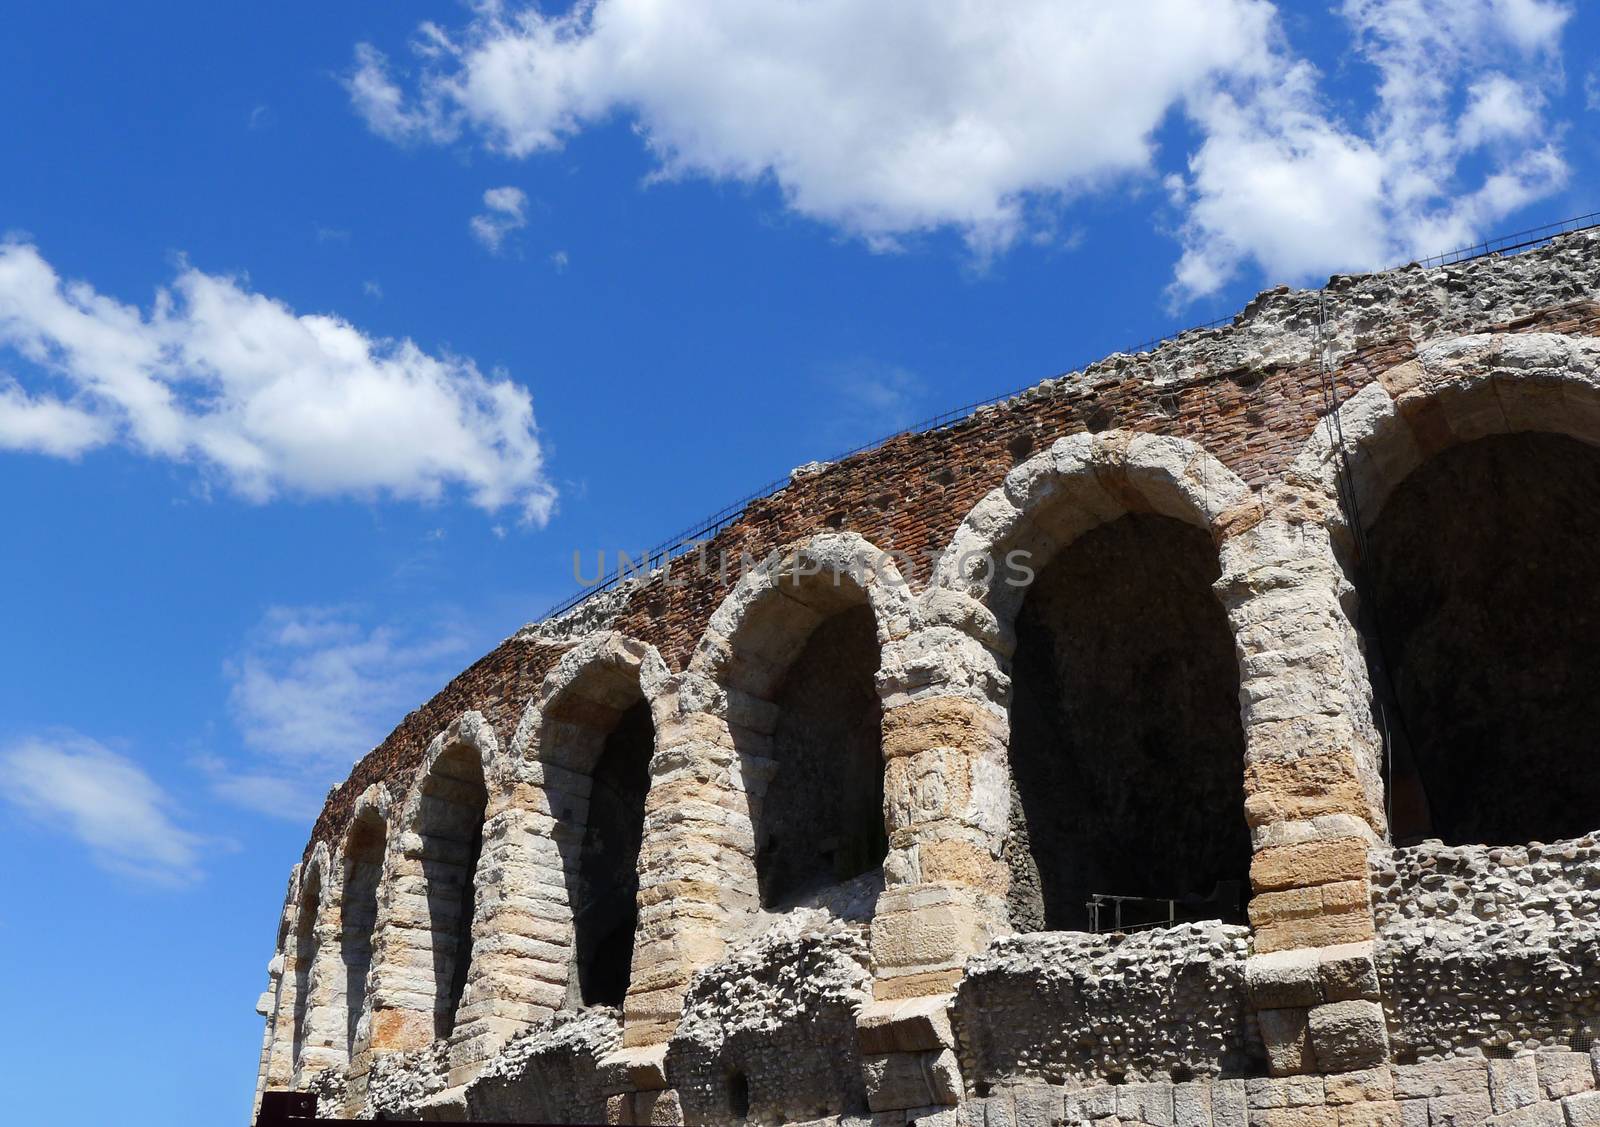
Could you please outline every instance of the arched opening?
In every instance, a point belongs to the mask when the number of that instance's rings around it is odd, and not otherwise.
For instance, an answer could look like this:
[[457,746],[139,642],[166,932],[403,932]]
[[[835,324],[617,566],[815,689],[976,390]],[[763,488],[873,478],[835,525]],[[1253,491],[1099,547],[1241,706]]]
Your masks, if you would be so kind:
[[303,882],[295,926],[294,996],[292,1058],[298,1065],[305,1043],[310,1006],[310,995],[313,983],[312,972],[317,957],[317,938],[316,927],[321,887],[321,870],[313,866]]
[[347,838],[344,851],[341,957],[345,972],[346,1028],[347,1055],[354,1056],[358,1025],[365,1006],[368,974],[372,959],[372,944],[386,841],[386,829],[382,816],[370,809],[358,817]]
[[730,688],[772,704],[770,730],[733,726],[750,804],[759,899],[764,908],[779,908],[798,903],[880,870],[887,852],[882,751],[882,709],[875,682],[881,659],[876,615],[862,587],[845,571],[809,573],[783,574],[749,606],[729,641],[729,657],[720,677]]
[[472,954],[472,927],[475,908],[475,876],[482,847],[487,794],[479,750],[471,744],[459,743],[439,754],[422,786],[418,829],[421,836],[435,984],[434,1037],[447,1038],[454,1029],[457,1011],[467,980]]
[[[1017,615],[1011,715],[1012,824],[1006,847],[1012,874],[1010,909],[1018,930],[1106,930],[1205,918],[1242,922],[1251,846],[1243,806],[1243,732],[1240,718],[1238,666],[1227,616],[1211,587],[1221,572],[1216,551],[1206,530],[1170,517],[1133,512],[1084,532],[1038,571]],[[1132,898],[1089,907],[1095,896]]]
[[1385,704],[1392,834],[1398,844],[1436,836],[1448,844],[1512,844],[1580,836],[1600,825],[1600,773],[1593,768],[1600,743],[1600,663],[1594,656],[1600,605],[1600,449],[1554,433],[1515,433],[1482,438],[1445,450],[1418,467],[1393,490],[1367,531],[1363,624],[1374,688]]
[[654,728],[648,703],[640,698],[623,711],[605,738],[591,777],[587,824],[584,828],[572,897],[576,968],[582,1004],[621,1006],[629,984],[637,920],[638,860],[654,742]]

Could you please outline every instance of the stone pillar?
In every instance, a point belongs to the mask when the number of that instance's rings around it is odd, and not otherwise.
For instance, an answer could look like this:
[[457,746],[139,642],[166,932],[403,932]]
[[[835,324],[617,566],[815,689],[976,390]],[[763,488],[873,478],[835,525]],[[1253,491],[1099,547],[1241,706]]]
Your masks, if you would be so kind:
[[307,982],[300,1053],[295,1065],[295,1087],[302,1089],[313,1074],[328,1068],[344,1068],[348,1063],[347,1029],[345,1024],[346,982],[341,951],[342,923],[340,887],[331,873],[325,879],[330,881],[329,894],[314,926],[315,949]]
[[[475,898],[472,963],[451,1039],[449,1082],[452,1086],[467,1082],[515,1034],[549,1018],[567,1002],[573,921],[559,843],[571,821],[560,816],[574,804],[587,807],[590,779],[549,763],[508,764],[506,778],[491,786]],[[582,833],[582,809],[578,810],[577,833]]]
[[889,839],[884,888],[872,925],[871,942],[877,974],[873,992],[881,1000],[948,993],[969,957],[1010,930],[1006,901],[1010,875],[1002,855],[1009,818],[1010,788],[1007,758],[1009,678],[999,668],[1008,651],[992,614],[969,596],[934,590],[915,613],[912,633],[886,647],[879,681],[884,702],[883,749],[886,762],[885,800]]
[[1010,680],[1000,670],[1002,646],[995,618],[972,598],[946,591],[932,591],[914,614],[911,633],[886,647],[879,682],[884,702],[885,812],[890,837],[884,884],[871,927],[875,998],[858,1015],[858,1035],[869,1105],[874,1113],[954,1105],[961,1097],[962,1083],[948,1016],[951,992],[968,959],[1010,929],[1006,901],[1010,875],[1002,855],[1010,808],[1007,701]]
[[283,974],[284,958],[282,952],[275,952],[268,965],[268,987],[257,999],[256,1012],[265,1019],[263,1037],[258,1067],[258,1075],[252,1112],[259,1109],[261,1094],[264,1090],[281,1086],[272,1079],[270,1072]]
[[771,774],[770,743],[777,712],[768,702],[719,686],[703,674],[691,671],[670,677],[652,704],[657,736],[639,860],[639,912],[629,990],[624,1003],[624,1050],[663,1044],[676,1028],[684,994],[694,971],[721,958],[734,923],[758,909],[759,897],[754,860],[753,820]]
[[1292,482],[1243,501],[1218,521],[1223,573],[1216,586],[1229,612],[1241,660],[1241,693],[1246,740],[1245,807],[1253,842],[1251,919],[1255,951],[1246,972],[1273,1074],[1350,1071],[1374,1066],[1387,1060],[1387,1035],[1377,992],[1368,854],[1385,836],[1379,738],[1370,721],[1370,697],[1359,642],[1346,605],[1352,590],[1335,558],[1328,530],[1331,496],[1313,484]]

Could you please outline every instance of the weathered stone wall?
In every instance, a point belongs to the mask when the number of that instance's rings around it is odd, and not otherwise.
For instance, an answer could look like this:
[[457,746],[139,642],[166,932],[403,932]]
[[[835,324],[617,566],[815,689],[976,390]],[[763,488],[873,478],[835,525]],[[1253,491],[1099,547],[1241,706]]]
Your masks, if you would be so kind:
[[[1403,850],[1390,855],[1385,766],[1396,748],[1374,716],[1364,533],[1414,471],[1482,439],[1537,431],[1600,447],[1600,235],[1585,232],[1516,258],[1334,281],[1324,296],[1278,290],[1260,297],[1228,328],[1188,334],[1144,356],[1112,358],[948,426],[808,471],[747,510],[705,547],[711,570],[663,572],[512,637],[410,717],[331,796],[289,885],[267,982],[260,1087],[309,1089],[346,1116],[591,1119],[632,1123],[800,1121],[1034,1125],[1104,1119],[1162,1127],[1471,1127],[1600,1127],[1577,1054],[1548,1051],[1588,1034],[1595,941],[1586,844],[1553,869],[1544,850],[1513,880],[1474,859],[1446,882],[1493,887],[1500,914],[1462,915]],[[1018,857],[1014,801],[1030,834],[1100,844],[1120,820],[1131,844],[1096,859],[1097,877],[1193,884],[1249,860],[1248,928],[1207,923],[1120,937],[1014,932],[1047,922]],[[584,1006],[584,973],[602,944],[582,923],[593,835],[638,845],[632,954],[620,1010]],[[881,867],[829,884],[874,859],[840,848],[797,905],[761,906],[762,824],[806,845],[864,821],[887,836]],[[1015,706],[1055,681],[1083,699],[1051,702],[1059,738],[1097,751],[1098,806],[1064,783],[1040,798]],[[1058,602],[1074,642],[1030,675],[1028,588],[1005,584],[995,563],[1021,551],[1041,575],[1071,575]],[[654,731],[642,808],[604,798],[618,789],[600,758],[626,717]],[[1119,529],[1176,526],[1183,552],[1094,555]],[[361,854],[360,820],[382,825],[375,911]],[[768,561],[743,576],[715,574],[723,550]],[[834,674],[859,687],[860,700],[829,714]],[[360,991],[349,968],[370,919],[370,964]],[[829,622],[855,622],[849,646],[831,647]],[[1555,492],[1551,520],[1584,502]]]
[[969,963],[956,995],[951,1018],[961,1050],[962,1075],[974,1092],[1031,1080],[1073,1085],[1265,1074],[1265,1057],[1248,1003],[1245,980],[1249,943],[1247,928],[1216,923],[1195,923],[1129,934],[1042,933],[1001,939]]
[[870,996],[870,976],[864,930],[815,910],[801,910],[775,925],[744,948],[698,975],[685,998],[684,1016],[666,1050],[666,1080],[677,1092],[686,1122],[710,1124],[799,1122],[868,1111],[856,1033],[856,1011]]
[[1403,1059],[1442,1055],[1461,1050],[1527,1050],[1587,1045],[1600,1028],[1600,847],[1592,834],[1574,840],[1523,846],[1445,846],[1436,841],[1373,854],[1374,911],[1378,929],[1377,960],[1396,1053]]

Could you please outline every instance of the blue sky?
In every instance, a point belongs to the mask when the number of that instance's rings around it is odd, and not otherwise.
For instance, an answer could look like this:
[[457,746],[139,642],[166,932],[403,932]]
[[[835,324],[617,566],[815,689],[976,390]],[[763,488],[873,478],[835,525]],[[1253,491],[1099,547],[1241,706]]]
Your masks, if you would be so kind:
[[9,1117],[65,1124],[102,1122],[118,1090],[140,1095],[131,1123],[238,1122],[246,1115],[261,1027],[254,1014],[284,884],[325,788],[450,675],[573,589],[572,551],[644,547],[788,470],[955,405],[1014,388],[1171,329],[1232,312],[1260,288],[1385,263],[1599,207],[1600,11],[1550,0],[1355,0],[1330,6],[1256,0],[966,3],[603,0],[596,6],[98,4],[65,1],[10,11],[0,46],[0,356],[0,612],[9,642],[0,658],[0,845],[12,859],[0,944],[12,1015],[0,1040]]

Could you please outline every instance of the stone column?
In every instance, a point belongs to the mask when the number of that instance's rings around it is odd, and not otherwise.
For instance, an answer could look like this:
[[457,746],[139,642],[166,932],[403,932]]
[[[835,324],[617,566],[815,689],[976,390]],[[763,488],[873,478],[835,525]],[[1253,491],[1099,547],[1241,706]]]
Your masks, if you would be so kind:
[[1002,856],[1009,816],[1010,788],[1007,758],[1009,679],[1000,666],[1009,651],[992,613],[968,596],[936,589],[914,611],[912,633],[886,647],[879,682],[884,702],[883,749],[886,762],[885,799],[889,838],[884,887],[872,926],[872,952],[877,967],[876,998],[891,999],[948,993],[968,957],[1010,930],[1006,901],[1010,875]]
[[303,1031],[299,1057],[295,1066],[295,1087],[302,1089],[313,1074],[328,1068],[344,1068],[348,1063],[347,1031],[345,1022],[346,982],[341,954],[342,918],[339,886],[331,873],[323,879],[330,881],[329,894],[314,926],[315,949],[307,982],[307,996],[304,1004]]
[[1241,660],[1241,693],[1246,741],[1245,808],[1253,842],[1251,919],[1255,953],[1247,966],[1247,981],[1274,1075],[1344,1072],[1376,1066],[1387,1060],[1387,1039],[1375,968],[1368,854],[1385,836],[1379,740],[1371,722],[1366,672],[1349,609],[1350,586],[1336,560],[1328,528],[1332,498],[1321,487],[1292,480],[1238,504],[1217,522],[1223,571],[1216,588],[1227,606]]
[[[566,1003],[571,955],[572,920],[558,839],[567,830],[560,814],[574,805],[587,806],[589,778],[547,763],[508,764],[504,777],[491,785],[475,898],[472,963],[451,1039],[449,1082],[452,1086],[467,1082],[515,1034],[549,1018]],[[578,810],[579,834],[584,821]]]
[[911,633],[886,647],[879,681],[884,703],[885,811],[890,840],[883,888],[871,927],[875,998],[859,1013],[858,1032],[869,1104],[874,1112],[949,1106],[959,1101],[962,1084],[948,1013],[953,988],[968,959],[1010,929],[1006,900],[1010,874],[1002,855],[1010,808],[1007,701],[1010,680],[999,668],[1009,650],[991,613],[970,597],[936,589],[913,612]]
[[684,994],[694,971],[721,958],[734,923],[759,909],[752,820],[771,774],[770,742],[776,716],[771,704],[719,685],[701,673],[691,671],[669,677],[653,703],[656,743],[639,860],[639,912],[629,990],[624,1005],[624,1049],[664,1044],[676,1027]]

